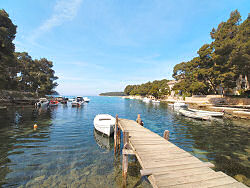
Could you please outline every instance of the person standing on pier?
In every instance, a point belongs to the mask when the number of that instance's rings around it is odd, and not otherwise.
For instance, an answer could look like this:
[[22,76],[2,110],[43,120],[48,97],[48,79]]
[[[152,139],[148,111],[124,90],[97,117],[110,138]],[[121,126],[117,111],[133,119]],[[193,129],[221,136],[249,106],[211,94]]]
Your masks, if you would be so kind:
[[136,122],[142,126],[144,125],[144,124],[141,118],[140,114],[138,114],[136,121]]

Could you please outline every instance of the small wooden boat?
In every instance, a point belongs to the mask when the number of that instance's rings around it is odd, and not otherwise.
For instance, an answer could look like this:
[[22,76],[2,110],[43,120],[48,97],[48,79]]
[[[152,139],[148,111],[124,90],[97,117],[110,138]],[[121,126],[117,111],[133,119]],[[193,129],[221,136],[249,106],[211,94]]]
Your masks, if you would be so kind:
[[110,115],[108,114],[101,114],[97,115],[94,119],[94,126],[96,130],[108,136],[109,136],[114,132],[114,128],[116,121],[116,119]]
[[181,108],[179,111],[180,114],[187,117],[201,120],[211,120],[212,116],[205,114],[197,112],[196,112],[186,109]]

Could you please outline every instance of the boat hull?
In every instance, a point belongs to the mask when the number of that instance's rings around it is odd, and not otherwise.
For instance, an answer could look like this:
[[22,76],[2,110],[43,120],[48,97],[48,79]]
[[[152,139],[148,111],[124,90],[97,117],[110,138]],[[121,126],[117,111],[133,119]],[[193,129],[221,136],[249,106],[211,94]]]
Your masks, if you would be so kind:
[[38,107],[45,108],[43,107],[48,107],[49,103],[49,101],[47,102],[37,102],[36,105]]
[[82,106],[84,102],[78,102],[74,101],[71,103],[72,107],[75,107]]
[[217,112],[209,111],[201,110],[193,109],[189,108],[189,110],[200,114],[207,115],[213,117],[223,117],[224,115],[225,114],[221,112]]
[[114,133],[114,129],[113,126],[106,125],[106,126],[96,123],[97,124],[94,124],[95,129],[100,132],[103,133],[108,136],[112,135]]
[[154,100],[152,100],[152,103],[160,103],[160,101]]
[[148,98],[144,98],[143,101],[143,102],[148,103],[152,102],[150,101],[152,100]]
[[58,106],[58,104],[49,104],[49,106]]
[[49,106],[58,106],[59,104],[59,102],[57,101],[50,101]]
[[[96,130],[108,136],[112,135],[114,131],[115,122],[115,118],[109,115],[106,116],[106,117],[102,115],[97,115],[94,120],[94,126]],[[107,118],[109,118],[109,120],[105,120]],[[103,119],[104,119],[104,120],[100,120]]]
[[204,120],[211,120],[211,116],[205,114],[201,114],[187,110],[183,109],[180,109],[179,112],[181,115],[191,118],[195,119]]
[[83,98],[84,102],[89,103],[90,101],[90,99],[86,97]]
[[184,103],[180,102],[175,102],[174,105],[174,107],[180,108],[181,106],[182,108],[185,107],[183,108],[188,107],[188,105]]

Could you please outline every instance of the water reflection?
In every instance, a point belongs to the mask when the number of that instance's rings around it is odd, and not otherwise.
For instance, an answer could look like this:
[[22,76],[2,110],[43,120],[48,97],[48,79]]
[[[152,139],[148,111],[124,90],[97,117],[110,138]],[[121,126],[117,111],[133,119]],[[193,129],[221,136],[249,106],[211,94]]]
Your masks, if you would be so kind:
[[210,123],[202,125],[193,123],[191,125],[187,126],[187,128],[183,134],[185,138],[193,140],[192,148],[190,147],[191,152],[202,160],[214,162],[217,170],[221,170],[228,174],[232,176],[239,174],[243,174],[247,175],[250,171],[249,152],[249,142],[250,144],[249,135],[249,128],[245,128],[237,127],[232,125],[222,124],[215,122]]
[[[27,187],[122,187],[121,156],[114,158],[113,149],[113,138],[103,137],[94,130],[93,121],[96,114],[107,113],[113,116],[118,114],[120,118],[136,119],[138,113],[140,113],[144,122],[144,126],[160,135],[166,130],[170,130],[170,141],[174,143],[185,150],[190,152],[202,160],[213,162],[216,166],[216,170],[220,170],[232,176],[236,175],[244,179],[244,183],[248,184],[250,167],[249,161],[250,153],[249,139],[250,131],[249,121],[239,121],[224,120],[221,122],[209,122],[192,120],[178,115],[175,111],[171,111],[166,104],[162,103],[158,105],[150,104],[146,104],[139,100],[126,100],[120,98],[102,97],[92,97],[90,103],[80,108],[73,108],[69,105],[63,105],[47,109],[19,108],[9,108],[0,114],[0,187],[16,187],[20,186]],[[140,165],[132,156],[129,160],[128,179],[128,187],[134,187],[136,184],[139,187],[146,187],[150,186],[148,182],[140,178]],[[33,130],[33,126],[36,122],[38,126],[36,131]],[[17,120],[17,112],[20,116]]]
[[[45,114],[39,117],[38,115],[40,112],[32,109],[26,108],[25,110],[18,108],[9,108],[6,112],[1,118],[0,137],[1,142],[0,143],[1,158],[0,163],[0,186],[6,183],[9,186],[14,186],[18,185],[14,182],[21,182],[25,181],[25,177],[15,178],[20,174],[25,174],[27,177],[32,175],[33,171],[36,167],[38,163],[30,164],[28,160],[32,160],[32,156],[36,155],[40,155],[41,153],[39,148],[44,147],[41,143],[47,141],[49,137],[49,128],[51,121],[51,112],[46,110]],[[39,129],[34,132],[33,127],[34,122],[39,123]],[[23,171],[23,166],[27,164],[28,168]],[[26,157],[24,158],[20,156],[25,153]],[[32,152],[28,152],[31,148]],[[34,147],[37,150],[33,150]]]
[[101,149],[105,149],[103,150],[108,152],[111,151],[113,147],[113,142],[114,144],[113,139],[114,141],[113,137],[108,137],[105,135],[94,129],[94,137],[97,144]]

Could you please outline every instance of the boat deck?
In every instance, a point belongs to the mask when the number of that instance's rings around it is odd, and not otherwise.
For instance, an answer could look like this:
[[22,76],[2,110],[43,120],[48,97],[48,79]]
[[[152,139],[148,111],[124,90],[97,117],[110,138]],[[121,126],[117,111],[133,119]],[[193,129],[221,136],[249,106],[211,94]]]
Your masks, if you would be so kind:
[[[235,187],[239,188],[248,187],[222,172],[217,172],[211,169],[214,165],[208,162],[203,162],[190,154],[157,134],[138,124],[135,121],[126,119],[118,119],[118,126],[124,133],[128,134],[129,149],[125,148],[123,150],[123,158],[130,154],[135,154],[142,168],[141,173],[142,176],[148,176],[148,179],[154,188],[164,188],[169,187],[182,188],[196,187],[203,188],[208,187],[229,188]],[[126,169],[126,164],[122,166]]]

